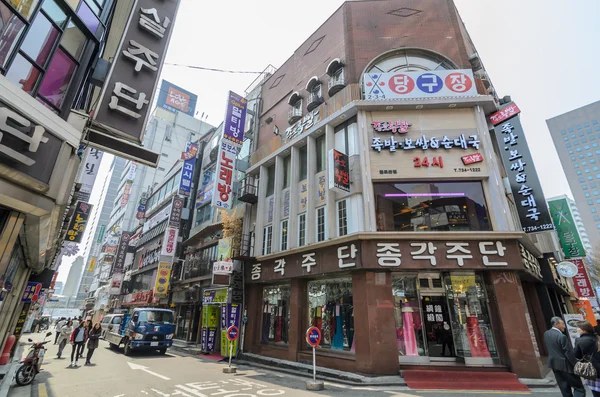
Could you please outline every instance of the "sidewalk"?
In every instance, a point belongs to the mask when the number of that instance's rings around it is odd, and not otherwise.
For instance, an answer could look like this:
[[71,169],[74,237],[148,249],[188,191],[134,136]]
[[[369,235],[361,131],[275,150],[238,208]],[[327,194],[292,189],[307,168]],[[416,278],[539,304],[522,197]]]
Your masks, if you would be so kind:
[[[371,377],[349,372],[340,371],[328,368],[316,366],[316,370],[317,378],[324,381],[339,383],[354,386],[408,386],[400,375],[394,376],[375,376]],[[236,365],[243,365],[275,371],[303,377],[311,378],[313,369],[312,365],[284,360],[248,353],[241,353],[235,361]],[[531,389],[536,388],[552,388],[556,387],[556,382],[551,371],[544,379],[538,379],[520,378],[519,381]],[[200,349],[193,345],[189,346],[185,343],[174,343],[172,349],[179,352],[201,358]]]

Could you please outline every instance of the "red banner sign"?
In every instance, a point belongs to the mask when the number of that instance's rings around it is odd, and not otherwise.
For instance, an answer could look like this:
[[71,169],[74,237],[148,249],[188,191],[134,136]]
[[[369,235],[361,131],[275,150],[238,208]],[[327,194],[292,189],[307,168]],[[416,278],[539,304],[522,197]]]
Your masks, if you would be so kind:
[[504,121],[520,113],[520,109],[518,107],[515,103],[512,103],[495,113],[490,116],[490,120],[494,126],[499,124]]
[[582,259],[570,259],[570,261],[577,265],[578,269],[578,273],[573,279],[575,289],[578,297],[581,298],[594,298],[594,294],[592,285],[587,274],[584,263]]
[[476,154],[472,154],[461,157],[461,159],[464,165],[468,165],[476,163],[483,162],[483,158],[482,154],[478,153],[474,153]]

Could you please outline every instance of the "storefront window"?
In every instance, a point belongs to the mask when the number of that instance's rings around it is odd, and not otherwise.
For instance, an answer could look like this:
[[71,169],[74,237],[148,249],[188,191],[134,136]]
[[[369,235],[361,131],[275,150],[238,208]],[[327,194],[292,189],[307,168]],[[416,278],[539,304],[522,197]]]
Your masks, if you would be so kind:
[[322,335],[320,348],[329,348],[339,350],[345,350],[354,352],[354,320],[352,290],[352,282],[350,277],[336,279],[313,281],[309,283],[308,287],[309,325],[320,328]]
[[491,229],[482,186],[480,182],[418,182],[414,183],[374,183],[374,190],[376,198],[377,231],[486,231]]
[[454,274],[450,273],[445,279],[446,294],[449,305],[454,343],[457,355],[461,357],[482,358],[498,358],[498,353],[491,327],[484,284],[481,276],[473,273],[464,273]]
[[262,329],[261,342],[266,343],[271,342],[284,344],[288,344],[288,335],[290,320],[290,311],[289,307],[290,297],[290,285],[275,285],[269,286],[263,288],[263,302]]
[[392,277],[392,291],[394,302],[394,310],[396,326],[396,335],[398,352],[400,356],[423,356],[427,354],[424,343],[424,331],[422,322],[419,293],[417,287],[417,275],[408,276],[402,275]]

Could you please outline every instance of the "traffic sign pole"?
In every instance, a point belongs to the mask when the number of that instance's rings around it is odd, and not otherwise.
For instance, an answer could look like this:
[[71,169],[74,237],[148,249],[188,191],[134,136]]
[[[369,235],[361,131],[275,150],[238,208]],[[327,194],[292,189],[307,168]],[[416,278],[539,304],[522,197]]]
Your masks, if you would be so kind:
[[316,383],[316,348],[314,347],[312,348],[313,358],[313,382]]
[[306,340],[308,344],[312,347],[313,359],[313,382],[307,382],[307,389],[313,391],[318,391],[324,389],[324,382],[316,380],[316,347],[320,345],[321,339],[321,330],[314,326],[307,329],[306,334]]
[[232,368],[231,365],[233,350],[233,346],[234,342],[238,339],[239,335],[239,328],[233,325],[226,330],[228,343],[230,344],[229,349],[229,363],[228,367],[223,369],[224,374],[225,373],[236,373],[236,368]]

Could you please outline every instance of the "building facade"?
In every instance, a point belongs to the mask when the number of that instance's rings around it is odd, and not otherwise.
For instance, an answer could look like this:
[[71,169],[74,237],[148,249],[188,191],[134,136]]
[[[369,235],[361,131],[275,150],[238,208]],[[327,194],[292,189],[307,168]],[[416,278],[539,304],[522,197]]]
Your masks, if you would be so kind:
[[[311,350],[303,337],[308,326],[318,327],[323,334],[317,357],[320,365],[367,374],[395,374],[401,369],[445,363],[472,370],[485,366],[505,367],[523,377],[544,377],[542,336],[548,315],[567,311],[568,287],[548,263],[558,258],[557,249],[541,247],[542,235],[524,233],[515,205],[522,202],[510,193],[489,116],[500,108],[499,100],[452,1],[413,2],[388,0],[345,2],[261,87],[258,133],[253,135],[249,167],[237,199],[245,202],[244,243],[253,250],[237,257],[244,260],[246,325],[243,351],[293,361],[311,360]],[[546,303],[550,314],[541,310]]]
[[[0,346],[4,346],[7,335],[13,334],[19,337],[23,328],[17,324],[19,316],[26,315],[33,304],[23,293],[31,274],[41,273],[45,269],[57,270],[57,260],[74,204],[74,182],[80,161],[77,153],[82,136],[82,128],[72,121],[72,109],[88,111],[92,90],[91,73],[94,63],[101,53],[106,39],[107,25],[114,12],[115,1],[2,1],[0,3],[0,40],[3,44],[0,53],[0,110],[2,117],[0,128],[0,282],[3,291],[0,295]],[[47,283],[40,283],[45,290],[51,286]]]
[[592,246],[596,247],[600,240],[600,178],[600,149],[599,145],[600,135],[600,101],[598,101],[547,120],[547,124],[578,209]]

